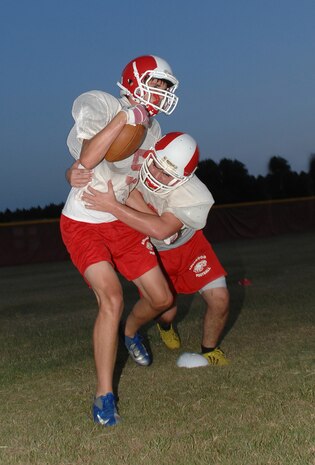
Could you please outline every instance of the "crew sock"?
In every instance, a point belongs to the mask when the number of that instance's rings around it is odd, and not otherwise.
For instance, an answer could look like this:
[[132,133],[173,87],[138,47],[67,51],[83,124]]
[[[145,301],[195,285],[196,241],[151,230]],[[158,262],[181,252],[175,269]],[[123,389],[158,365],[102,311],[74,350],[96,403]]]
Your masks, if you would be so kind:
[[201,350],[202,354],[214,351],[215,347],[212,348],[203,346],[202,344],[201,346]]
[[162,330],[167,331],[169,331],[171,328],[171,324],[167,323],[159,323],[159,327],[160,326]]

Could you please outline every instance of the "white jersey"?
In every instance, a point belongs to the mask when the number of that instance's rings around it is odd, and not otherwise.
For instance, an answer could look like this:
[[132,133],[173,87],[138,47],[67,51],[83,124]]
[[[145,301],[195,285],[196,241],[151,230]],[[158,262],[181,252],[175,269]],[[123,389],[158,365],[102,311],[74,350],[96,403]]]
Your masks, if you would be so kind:
[[141,193],[146,203],[150,206],[160,215],[165,212],[170,212],[184,224],[177,239],[174,243],[168,245],[163,241],[151,238],[152,243],[156,246],[158,250],[165,250],[179,246],[188,241],[196,231],[204,228],[206,224],[209,211],[214,203],[213,196],[206,186],[202,183],[196,175],[195,175],[181,186],[173,190],[163,194],[158,194],[149,191],[138,181],[137,188]]
[[[131,107],[127,98],[118,99],[107,93],[100,91],[91,91],[81,95],[74,101],[72,112],[75,123],[68,136],[67,143],[71,155],[77,160],[80,156],[82,144],[84,139],[90,139],[107,125],[122,108]],[[115,196],[119,202],[124,203],[137,182],[140,168],[143,161],[143,156],[144,152],[152,147],[161,136],[161,131],[159,123],[155,120],[151,118],[151,124],[148,129],[146,137],[142,145],[133,155],[122,161],[116,162],[108,162],[104,160],[95,167],[93,171],[93,178],[89,185],[98,190],[103,192],[107,192],[107,181],[112,180]],[[87,190],[84,188],[72,188],[69,194],[62,212],[64,215],[72,219],[89,223],[99,223],[115,221],[116,219],[112,214],[87,209],[81,199],[82,193]]]

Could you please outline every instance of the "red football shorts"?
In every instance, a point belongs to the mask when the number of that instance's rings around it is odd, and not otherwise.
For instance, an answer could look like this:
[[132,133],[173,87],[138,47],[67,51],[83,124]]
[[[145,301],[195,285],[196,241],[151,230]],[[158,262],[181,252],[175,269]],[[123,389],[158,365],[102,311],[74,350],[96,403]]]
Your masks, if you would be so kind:
[[218,259],[210,244],[205,237],[202,231],[196,231],[193,237],[187,242],[181,246],[165,251],[158,251],[161,262],[161,266],[164,270],[166,276],[170,285],[177,293],[188,294],[197,292],[209,283],[227,274]]
[[157,258],[152,245],[148,237],[131,228],[118,220],[112,222],[96,224],[77,221],[71,219],[61,214],[60,222],[61,236],[73,263],[78,269],[82,275],[90,265],[103,261],[107,261],[128,280],[133,280],[139,277],[157,265]]

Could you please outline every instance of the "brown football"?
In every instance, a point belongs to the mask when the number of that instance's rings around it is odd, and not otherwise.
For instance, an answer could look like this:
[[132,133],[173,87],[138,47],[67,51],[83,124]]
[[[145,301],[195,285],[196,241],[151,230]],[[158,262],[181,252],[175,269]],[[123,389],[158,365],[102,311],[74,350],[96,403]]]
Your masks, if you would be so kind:
[[132,125],[126,124],[123,129],[118,136],[111,145],[105,155],[105,160],[112,162],[119,161],[123,160],[133,154],[141,145],[146,135],[147,129],[142,124]]

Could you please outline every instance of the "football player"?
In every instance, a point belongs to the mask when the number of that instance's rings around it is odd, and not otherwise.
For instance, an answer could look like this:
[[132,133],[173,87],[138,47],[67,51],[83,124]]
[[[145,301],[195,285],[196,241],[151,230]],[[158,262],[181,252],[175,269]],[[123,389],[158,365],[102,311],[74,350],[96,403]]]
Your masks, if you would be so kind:
[[[113,390],[113,374],[116,358],[118,339],[118,330],[123,308],[123,295],[119,279],[116,273],[116,269],[127,279],[133,281],[140,290],[142,297],[134,311],[143,311],[152,318],[169,307],[172,301],[172,295],[162,272],[158,264],[156,255],[146,235],[126,225],[109,212],[105,213],[86,209],[82,197],[87,182],[95,188],[106,191],[107,187],[106,181],[111,180],[113,191],[120,202],[124,202],[137,181],[144,152],[161,137],[160,127],[154,116],[161,112],[170,115],[175,109],[178,99],[174,92],[179,84],[169,65],[164,59],[151,55],[145,55],[131,60],[124,69],[119,84],[121,99],[104,92],[95,90],[80,95],[74,102],[72,112],[75,123],[68,136],[67,143],[71,154],[76,160],[76,186],[71,189],[62,212],[60,223],[62,237],[72,261],[96,295],[98,306],[98,313],[93,330],[93,342],[97,381],[95,400],[93,404],[93,417],[95,422],[107,426],[116,425],[120,419]],[[140,148],[134,155],[122,161],[110,163],[103,159],[107,150],[126,124],[143,124],[147,126],[146,138]],[[135,333],[129,332],[128,339],[129,349],[138,363],[147,363],[146,354],[141,353],[142,346]]]
[[[132,191],[126,205],[121,204],[115,197],[110,184],[108,194],[103,194],[92,188],[82,196],[87,209],[109,211],[126,224],[150,237],[157,250],[173,293],[189,294],[199,292],[206,303],[201,342],[201,352],[211,365],[227,365],[229,361],[219,346],[220,339],[228,317],[229,295],[225,279],[226,273],[202,231],[206,223],[209,211],[214,202],[210,192],[194,173],[198,165],[199,151],[196,141],[189,134],[174,132],[164,136],[147,152],[145,160],[141,167],[139,181],[136,189]],[[173,327],[172,323],[176,314],[176,305],[161,315],[158,322],[158,326],[163,342],[171,349],[180,348],[180,339]],[[140,314],[132,311],[126,320],[126,330],[138,331],[142,323]]]

